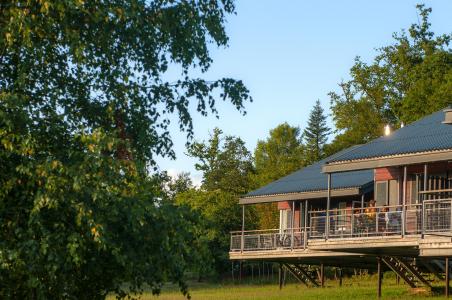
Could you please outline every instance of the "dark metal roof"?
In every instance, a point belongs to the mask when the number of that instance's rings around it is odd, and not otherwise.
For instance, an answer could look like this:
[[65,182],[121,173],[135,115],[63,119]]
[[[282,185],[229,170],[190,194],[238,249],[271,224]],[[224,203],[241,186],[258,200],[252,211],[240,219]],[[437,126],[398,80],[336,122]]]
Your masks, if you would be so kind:
[[[252,197],[294,193],[302,192],[321,191],[327,190],[327,175],[321,172],[322,165],[328,160],[352,150],[358,146],[354,146],[313,164],[297,171],[291,174],[253,191],[243,197]],[[367,184],[371,183],[373,180],[373,170],[364,170],[362,171],[356,171],[332,174],[332,188],[337,189],[358,187],[362,187]]]
[[435,151],[452,149],[452,125],[444,124],[445,111],[439,111],[432,114],[395,131],[389,135],[378,138],[368,143],[355,148],[342,154],[326,160],[326,163],[341,162],[374,158],[413,153]]

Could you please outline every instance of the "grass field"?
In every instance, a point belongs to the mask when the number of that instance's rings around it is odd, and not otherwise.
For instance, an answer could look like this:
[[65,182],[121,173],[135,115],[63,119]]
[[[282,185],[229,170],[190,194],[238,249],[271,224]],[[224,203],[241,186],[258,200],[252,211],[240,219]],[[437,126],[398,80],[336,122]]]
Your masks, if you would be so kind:
[[[326,288],[308,288],[303,285],[292,283],[287,284],[281,291],[277,284],[217,284],[196,283],[190,284],[190,293],[193,300],[228,299],[255,300],[292,299],[377,299],[377,284],[375,276],[358,278],[344,278],[342,287],[339,287],[337,281],[326,281]],[[440,295],[429,295],[425,292],[421,292],[412,290],[406,285],[402,283],[397,285],[394,277],[384,278],[382,292],[383,299],[446,299]],[[163,290],[160,296],[153,296],[150,294],[144,294],[140,299],[156,300],[185,299],[178,291],[176,286],[168,285]],[[441,283],[435,284],[439,287]]]

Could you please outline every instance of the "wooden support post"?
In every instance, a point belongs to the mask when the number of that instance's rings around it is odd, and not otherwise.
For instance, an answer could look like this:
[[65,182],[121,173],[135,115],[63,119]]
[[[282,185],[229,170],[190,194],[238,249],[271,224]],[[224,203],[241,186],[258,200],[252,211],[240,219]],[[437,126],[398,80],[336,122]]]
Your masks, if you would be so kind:
[[365,195],[364,192],[361,196],[361,213],[365,212],[364,211],[364,203]]
[[[421,237],[424,238],[425,232],[425,227],[427,226],[426,221],[427,223],[426,217],[425,204],[424,200],[428,199],[427,198],[427,194],[423,194],[422,197],[422,222],[421,233]],[[428,165],[426,164],[424,164],[424,171],[423,186],[423,190],[424,192],[427,191],[428,179]]]
[[240,284],[242,280],[242,264],[243,264],[241,260],[239,263],[239,280]]
[[304,248],[305,250],[307,246],[308,232],[307,234],[308,220],[308,200],[306,200],[305,203],[304,220]]
[[295,201],[292,201],[292,205],[291,220],[291,250],[293,250],[294,246],[294,240],[295,242],[294,236],[295,218]]
[[269,267],[267,264],[267,280],[270,281],[271,277],[270,279],[270,274],[272,266],[272,264],[271,262]]
[[339,268],[339,284],[340,288],[342,285],[342,281],[343,275],[342,268]]
[[241,239],[241,251],[243,254],[244,246],[244,238],[245,222],[245,205],[242,205],[242,222]]
[[231,261],[231,268],[232,282],[234,285],[234,261]]
[[281,291],[283,284],[283,278],[282,265],[280,262],[279,267],[279,272],[278,276],[279,282],[279,288]]
[[331,193],[331,173],[328,173],[327,176],[328,176],[327,189],[327,206],[325,228],[325,237],[327,240],[329,236],[330,226],[330,211]]
[[350,229],[350,237],[353,237],[354,235],[354,230],[355,232],[354,228],[355,218],[354,216],[355,212],[353,205],[352,206],[350,221],[351,224]]
[[257,267],[258,265],[258,277],[260,283],[261,281],[261,266],[259,261]]
[[449,288],[450,272],[449,259],[447,256],[445,259],[445,296],[448,297],[449,297]]
[[407,177],[407,166],[404,166],[403,169],[403,185],[402,198],[403,196],[402,203],[402,237],[405,236],[406,232],[406,219],[407,221],[406,214],[406,202]]
[[287,270],[287,268],[284,268],[283,271],[283,286],[286,286]]
[[[426,164],[424,164],[424,176],[423,180],[424,184],[423,189],[424,193],[426,191],[428,191],[428,165]],[[426,200],[427,196],[427,194],[425,194],[422,196],[422,200]]]
[[299,218],[298,218],[299,220],[298,227],[300,231],[302,230],[304,223],[302,222],[304,222],[303,205],[303,201],[300,201],[299,208]]
[[325,277],[324,270],[324,265],[325,264],[321,263],[320,268],[321,285],[322,289],[324,286]]
[[380,298],[381,298],[381,294],[382,280],[382,275],[381,262],[381,258],[379,257],[377,257],[377,268],[378,284],[377,297]]

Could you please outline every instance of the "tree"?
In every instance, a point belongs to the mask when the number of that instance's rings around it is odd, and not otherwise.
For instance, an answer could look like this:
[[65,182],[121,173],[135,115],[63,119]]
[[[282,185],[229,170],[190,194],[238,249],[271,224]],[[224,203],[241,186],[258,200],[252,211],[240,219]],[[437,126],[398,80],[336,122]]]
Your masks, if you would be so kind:
[[407,124],[443,108],[452,103],[452,49],[448,47],[452,36],[448,34],[437,36],[430,30],[431,24],[427,21],[432,9],[417,5],[421,19],[420,24],[412,24],[407,33],[394,34],[394,44],[380,48],[379,53],[369,65],[357,57],[350,71],[351,80],[340,83],[342,93],[330,92],[333,119],[339,133],[333,144],[331,149],[339,150],[354,144],[365,143],[382,134],[384,125],[389,124],[395,127],[399,127],[401,123]]
[[207,142],[194,142],[188,149],[188,154],[200,161],[194,165],[196,169],[203,172],[202,189],[209,191],[219,190],[230,193],[236,196],[240,196],[249,191],[250,183],[250,175],[253,171],[253,167],[251,154],[247,149],[243,140],[237,137],[231,136],[227,136],[222,139],[222,132],[219,128],[215,128],[210,138]]
[[[215,128],[208,141],[195,142],[188,149],[188,154],[200,161],[194,166],[204,174],[200,189],[192,189],[176,196],[176,204],[191,208],[192,213],[201,217],[192,227],[197,228],[195,244],[201,249],[198,253],[204,253],[204,258],[202,264],[194,266],[194,270],[200,274],[221,274],[229,270],[228,250],[230,245],[230,231],[240,229],[242,222],[242,212],[238,201],[241,196],[250,190],[250,176],[254,171],[251,154],[245,146],[244,142],[240,138],[232,136],[223,137],[221,129]],[[256,221],[253,213],[253,209],[246,209],[246,223],[251,229]]]
[[[226,15],[235,12],[233,0],[165,1],[10,1],[0,4],[0,217],[0,298],[79,298],[100,299],[112,292],[121,297],[141,291],[145,283],[157,294],[163,282],[169,280],[179,284],[183,292],[188,292],[182,275],[192,257],[185,241],[190,239],[182,213],[167,200],[159,178],[149,175],[148,170],[155,168],[154,155],[174,156],[168,125],[172,114],[178,114],[181,129],[192,135],[192,122],[188,104],[196,100],[199,113],[216,113],[214,94],[230,102],[242,113],[249,94],[242,82],[227,78],[210,81],[189,77],[189,70],[196,67],[205,72],[212,62],[207,45],[226,46],[227,40],[224,25]],[[182,72],[181,78],[168,83],[168,69],[178,67]]]
[[167,190],[168,196],[170,199],[174,199],[178,194],[188,191],[193,188],[194,188],[192,178],[191,180],[190,173],[188,172],[182,172],[177,174],[174,178],[165,173],[164,187],[163,188]]
[[[199,279],[207,277],[212,278],[216,277],[230,271],[230,263],[228,254],[230,245],[230,232],[235,231],[240,229],[242,222],[242,211],[236,195],[218,189],[213,191],[208,191],[200,189],[192,189],[186,192],[176,195],[176,203],[180,206],[189,208],[192,215],[198,216],[190,226],[190,230],[193,230],[192,249],[196,249],[195,258],[196,263],[191,264],[191,270],[197,273]],[[253,228],[256,221],[254,210],[250,207],[245,210],[245,222],[248,228]]]
[[306,164],[311,164],[321,159],[325,156],[325,146],[329,135],[331,131],[329,127],[327,126],[323,108],[322,108],[319,100],[317,100],[315,105],[311,111],[309,119],[308,124],[303,133],[303,137],[306,147],[305,156]]
[[[293,127],[284,123],[269,131],[270,136],[264,141],[258,141],[254,154],[255,175],[252,176],[253,180],[253,186],[257,188],[265,185],[303,167],[305,164],[303,157],[303,147],[301,143],[300,130],[298,127]],[[262,204],[256,206],[259,222],[259,227],[262,229],[277,228],[279,223],[279,215],[276,203]]]

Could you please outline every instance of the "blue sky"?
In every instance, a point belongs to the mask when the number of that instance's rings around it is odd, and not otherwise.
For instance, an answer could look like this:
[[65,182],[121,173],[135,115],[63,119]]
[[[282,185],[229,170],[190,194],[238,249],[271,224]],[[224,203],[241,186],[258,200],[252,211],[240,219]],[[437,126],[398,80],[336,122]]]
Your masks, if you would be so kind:
[[[415,5],[421,1],[401,0],[356,1],[348,0],[333,1],[321,0],[312,1],[242,0],[236,2],[236,15],[228,17],[227,30],[230,40],[228,48],[212,49],[212,57],[214,61],[210,69],[203,77],[211,79],[230,77],[243,80],[251,92],[254,102],[246,104],[247,116],[242,116],[228,103],[217,102],[221,119],[200,116],[193,111],[193,115],[196,140],[205,140],[214,127],[219,127],[227,134],[239,136],[245,141],[249,150],[253,151],[258,140],[267,138],[269,130],[284,122],[304,128],[311,108],[318,98],[329,114],[329,103],[328,92],[336,90],[340,81],[349,78],[348,72],[357,55],[368,61],[374,57],[376,48],[390,44],[392,40],[392,34],[419,21]],[[176,123],[171,128],[177,159],[157,158],[160,170],[168,170],[171,175],[184,171],[190,171],[195,182],[199,182],[201,174],[194,169],[195,161],[184,154],[185,150],[186,134],[180,133]],[[452,1],[448,0],[422,1],[434,10],[430,19],[434,33],[452,33]]]

